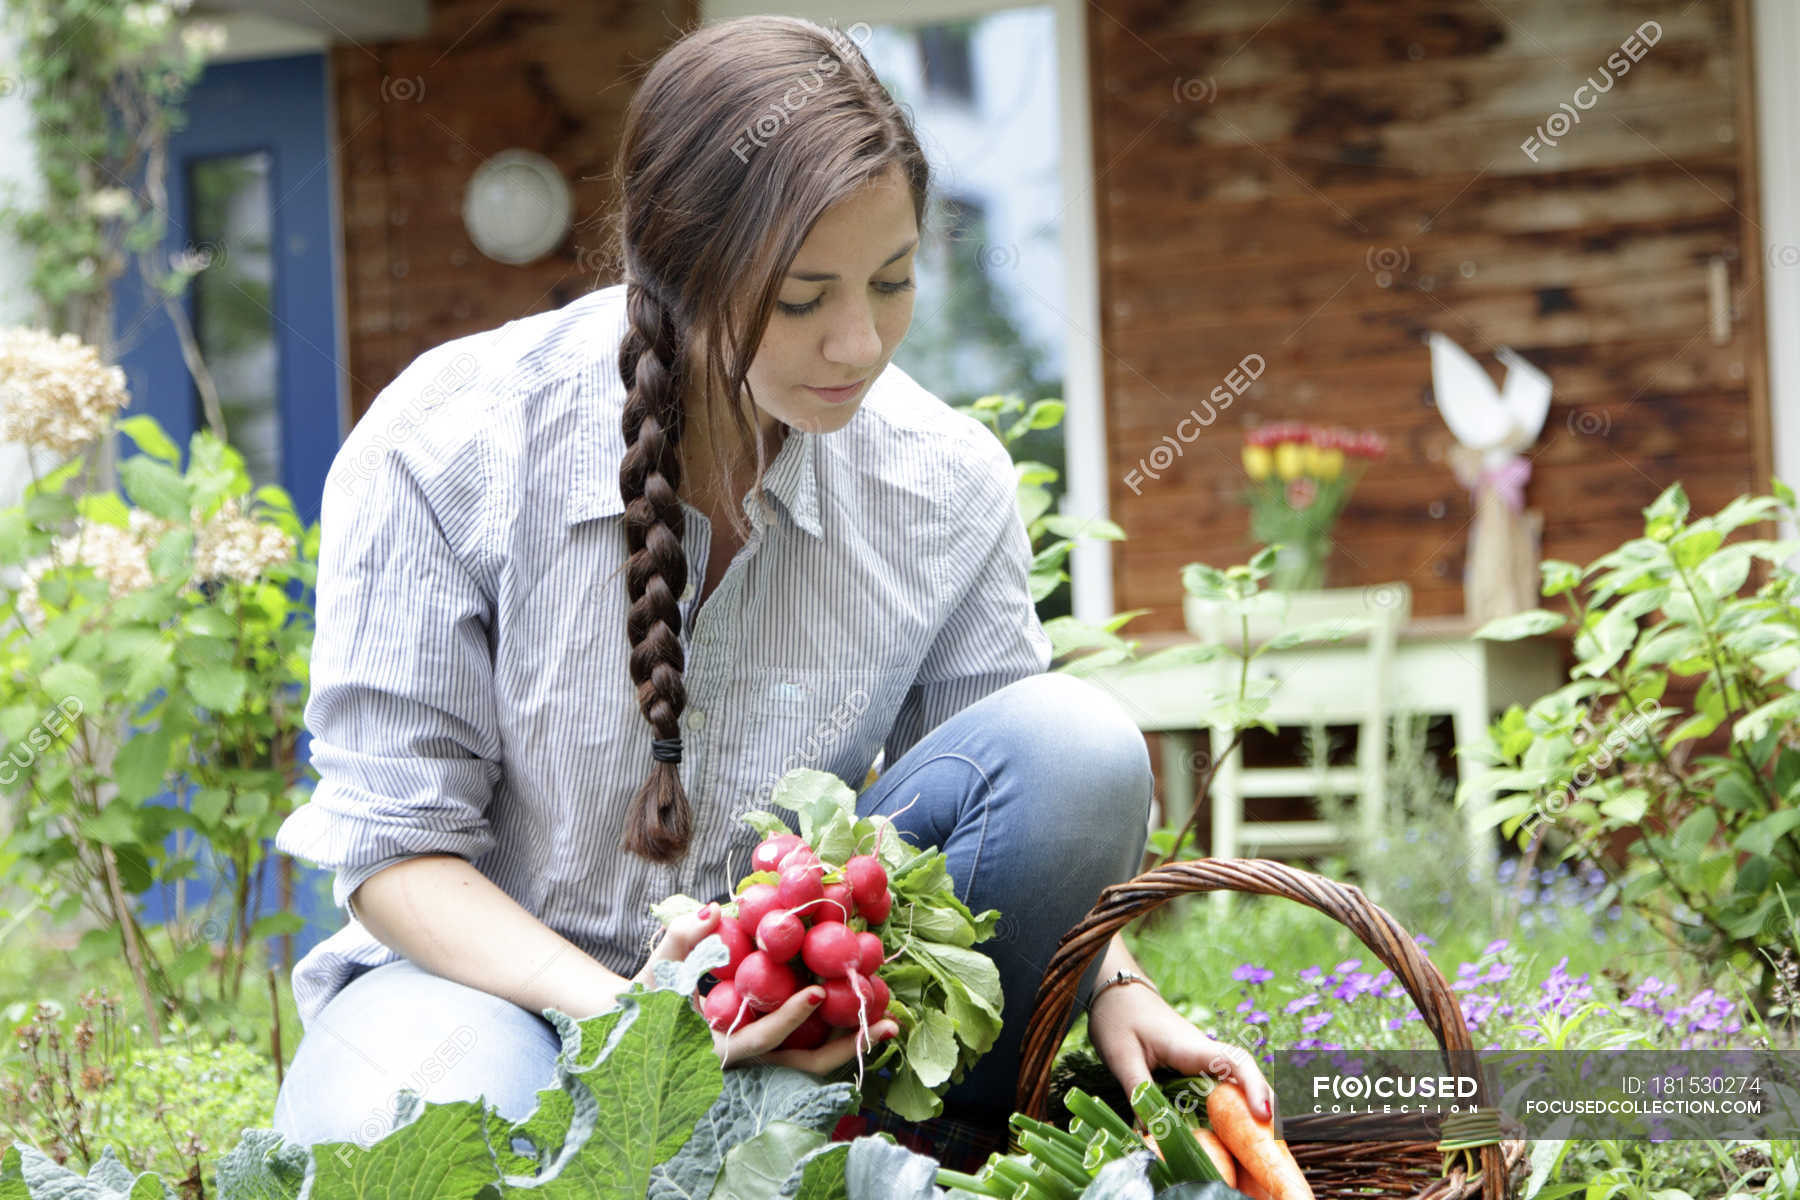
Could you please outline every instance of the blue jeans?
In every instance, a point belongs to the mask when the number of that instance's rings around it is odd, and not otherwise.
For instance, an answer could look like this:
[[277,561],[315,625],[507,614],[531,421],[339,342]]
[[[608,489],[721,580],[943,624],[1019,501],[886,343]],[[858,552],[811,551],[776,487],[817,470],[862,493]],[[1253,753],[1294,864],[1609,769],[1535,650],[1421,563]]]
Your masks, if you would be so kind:
[[[909,842],[943,848],[955,891],[974,912],[997,908],[1003,915],[994,937],[976,947],[996,960],[1004,994],[1003,1029],[996,1043],[944,1097],[947,1117],[1002,1127],[1014,1101],[1022,1039],[1042,976],[1062,935],[1090,910],[1102,889],[1137,874],[1145,848],[1153,785],[1145,738],[1114,699],[1094,684],[1054,671],[1021,679],[968,706],[931,731],[858,797],[857,813],[891,815]],[[366,1145],[385,1135],[394,1092],[409,1086],[433,1103],[484,1096],[508,1119],[520,1120],[535,1108],[537,1091],[550,1083],[561,1040],[544,1018],[491,994],[436,976],[403,959],[363,972],[334,997],[302,1038],[277,1099],[273,1127],[293,1142],[353,1141]],[[1098,973],[1098,957],[1080,981],[1077,1012],[1085,1005]]]

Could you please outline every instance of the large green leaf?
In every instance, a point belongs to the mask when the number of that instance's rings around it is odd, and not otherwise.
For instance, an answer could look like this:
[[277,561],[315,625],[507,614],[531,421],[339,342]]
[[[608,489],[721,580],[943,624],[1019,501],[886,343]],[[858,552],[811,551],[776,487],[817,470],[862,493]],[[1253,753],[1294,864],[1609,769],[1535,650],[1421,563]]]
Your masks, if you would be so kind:
[[957,1064],[956,1023],[942,1011],[927,1009],[909,1034],[907,1046],[908,1060],[925,1086],[935,1088],[947,1082]]
[[931,1200],[935,1193],[935,1183],[938,1164],[935,1159],[917,1153],[882,1136],[860,1136],[849,1142],[844,1171],[847,1195],[854,1197],[882,1197],[886,1200]]
[[179,466],[180,452],[153,417],[141,414],[120,420],[117,424],[118,431],[129,436],[141,452],[172,466]]
[[[309,1153],[306,1147],[286,1143],[281,1135],[272,1130],[245,1129],[237,1146],[221,1158],[217,1166],[218,1193],[233,1200],[296,1200],[304,1179]],[[210,948],[202,944],[199,948],[210,953]]]
[[794,1200],[842,1200],[847,1194],[846,1169],[851,1142],[832,1142],[807,1154],[797,1166],[784,1192]]
[[1541,635],[1560,628],[1567,622],[1567,617],[1546,610],[1536,609],[1499,618],[1487,622],[1475,632],[1474,637],[1491,640],[1514,640]]
[[605,1113],[605,1121],[589,1116],[590,1128],[573,1127],[558,1159],[536,1179],[504,1190],[532,1191],[548,1200],[585,1200],[593,1196],[645,1196],[654,1167],[677,1154],[723,1089],[722,1067],[704,1020],[682,992],[671,991],[630,991],[620,998],[618,1007],[581,1023],[571,1038],[568,1017],[552,1011],[564,1033],[564,1059],[558,1063],[559,1079],[565,1073],[592,1097],[593,1105],[578,1107],[577,1116]]
[[[692,1137],[675,1156],[653,1168],[645,1200],[703,1200],[712,1195],[728,1151],[780,1123],[814,1131],[822,1137],[856,1104],[855,1090],[849,1083],[822,1084],[816,1076],[790,1068],[760,1065],[735,1067],[723,1074],[723,1088],[706,1115],[697,1122]],[[784,1180],[796,1165],[797,1155],[782,1168]]]
[[172,744],[171,731],[161,727],[131,736],[120,748],[114,759],[113,774],[120,798],[134,802],[146,800],[162,791],[168,773]]
[[126,457],[118,466],[120,478],[128,494],[139,507],[166,519],[182,521],[189,519],[190,493],[188,485],[181,474],[168,465],[147,455]]
[[186,679],[187,689],[199,703],[216,714],[224,715],[236,712],[242,708],[250,680],[244,671],[232,666],[208,666],[191,671]]
[[1735,848],[1759,855],[1771,855],[1776,841],[1793,830],[1800,827],[1800,808],[1789,808],[1771,814],[1746,827],[1736,839]]
[[403,1093],[398,1116],[404,1121],[410,1108],[419,1114],[367,1148],[351,1142],[324,1142],[313,1147],[314,1172],[309,1194],[339,1200],[447,1200],[473,1197],[497,1178],[484,1134],[485,1104],[471,1100],[419,1105],[411,1094]]
[[712,1195],[717,1200],[781,1200],[783,1187],[802,1158],[829,1141],[825,1133],[787,1121],[776,1121],[758,1133],[731,1146]]
[[59,662],[46,669],[39,680],[40,687],[57,703],[72,698],[80,703],[82,715],[91,717],[101,713],[104,695],[100,681],[91,669],[72,662]]
[[98,1159],[84,1177],[60,1165],[35,1147],[14,1143],[0,1159],[0,1200],[173,1200],[174,1193],[153,1173],[134,1174],[118,1158],[110,1144],[103,1145]]

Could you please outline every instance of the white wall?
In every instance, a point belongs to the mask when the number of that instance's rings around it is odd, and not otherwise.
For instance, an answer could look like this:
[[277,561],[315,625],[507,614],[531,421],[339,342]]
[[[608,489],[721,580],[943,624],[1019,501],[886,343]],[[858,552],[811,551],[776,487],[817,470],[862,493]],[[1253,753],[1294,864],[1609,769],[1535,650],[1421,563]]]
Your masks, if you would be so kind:
[[1791,0],[1756,0],[1753,19],[1762,229],[1759,245],[1765,288],[1769,376],[1774,444],[1774,474],[1789,484],[1800,488],[1800,76],[1793,68],[1800,59],[1800,11]]
[[[15,41],[9,32],[0,28],[0,185],[9,191],[16,186],[18,203],[35,203],[42,194],[29,127],[30,114],[27,96],[17,79]],[[23,285],[29,274],[30,260],[11,237],[0,232],[0,328],[36,322],[35,299]],[[22,447],[0,442],[0,508],[16,504],[29,474],[26,457]]]

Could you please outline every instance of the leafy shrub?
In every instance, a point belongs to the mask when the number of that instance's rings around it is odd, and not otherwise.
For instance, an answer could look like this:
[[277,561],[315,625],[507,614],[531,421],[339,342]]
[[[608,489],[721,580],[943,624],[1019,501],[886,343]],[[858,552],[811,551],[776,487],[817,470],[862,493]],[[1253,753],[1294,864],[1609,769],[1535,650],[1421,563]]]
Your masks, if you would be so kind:
[[[138,415],[118,425],[143,450],[119,464],[124,490],[73,494],[80,458],[30,485],[22,504],[0,512],[0,566],[17,567],[18,584],[0,594],[0,736],[7,741],[0,793],[17,803],[0,866],[6,883],[37,887],[59,923],[85,910],[102,921],[77,948],[87,961],[124,954],[155,1042],[165,1011],[227,1024],[239,999],[252,940],[298,929],[303,920],[288,912],[257,919],[267,872],[266,842],[311,784],[311,766],[297,761],[312,631],[310,604],[319,528],[301,529],[289,496],[275,486],[252,489],[241,454],[204,431],[194,435],[183,471],[180,452],[151,418]],[[136,897],[198,875],[211,884],[209,905],[151,938],[138,915]],[[173,832],[181,852],[164,851]]]
[[[53,1002],[40,1002],[14,1030],[17,1052],[0,1065],[0,1130],[21,1141],[45,1147],[50,1159],[86,1170],[100,1161],[107,1146],[132,1172],[160,1171],[182,1180],[181,1191],[200,1194],[201,1155],[236,1144],[244,1129],[264,1125],[277,1088],[269,1056],[240,1041],[216,1043],[176,1025],[167,1044],[152,1047],[119,1020],[119,1000],[109,993],[89,992],[81,997],[79,1021]],[[17,1004],[6,1012],[10,1024],[24,1014]]]
[[[1794,541],[1726,540],[1746,525],[1794,514],[1794,492],[1778,483],[1774,497],[1739,497],[1714,516],[1690,519],[1688,500],[1677,483],[1645,510],[1644,534],[1585,567],[1554,560],[1542,564],[1544,597],[1564,597],[1570,617],[1539,609],[1491,622],[1478,635],[1504,640],[1549,632],[1574,622],[1576,661],[1570,683],[1524,708],[1513,706],[1493,728],[1493,768],[1482,781],[1497,793],[1485,816],[1522,843],[1550,833],[1565,841],[1561,853],[1605,870],[1619,899],[1654,918],[1678,944],[1707,960],[1757,964],[1765,1006],[1776,983],[1765,956],[1787,933],[1800,899],[1800,698],[1785,678],[1800,667],[1800,576],[1784,565],[1800,548]],[[1604,851],[1617,835],[1635,833],[1627,863],[1617,867]],[[1768,565],[1768,579],[1751,594],[1741,595],[1754,561]],[[1691,705],[1677,703],[1668,690],[1675,679],[1696,687]],[[1724,744],[1720,753],[1697,751],[1709,737]]]

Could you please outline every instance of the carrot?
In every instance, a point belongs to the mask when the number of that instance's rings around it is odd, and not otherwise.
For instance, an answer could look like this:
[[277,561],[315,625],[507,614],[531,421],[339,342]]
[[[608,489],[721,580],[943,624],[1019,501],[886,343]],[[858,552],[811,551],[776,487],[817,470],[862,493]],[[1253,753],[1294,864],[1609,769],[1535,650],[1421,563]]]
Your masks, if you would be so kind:
[[1217,1135],[1240,1165],[1240,1181],[1253,1180],[1263,1186],[1274,1200],[1312,1200],[1313,1192],[1285,1144],[1274,1137],[1271,1122],[1256,1120],[1251,1114],[1243,1090],[1236,1084],[1220,1079],[1207,1097],[1207,1111],[1212,1132]]
[[1251,1200],[1275,1200],[1271,1193],[1254,1180],[1247,1177],[1236,1185],[1238,1190]]
[[1196,1128],[1195,1135],[1201,1146],[1213,1160],[1227,1186],[1236,1186],[1238,1173],[1237,1164],[1218,1137],[1209,1130]]

